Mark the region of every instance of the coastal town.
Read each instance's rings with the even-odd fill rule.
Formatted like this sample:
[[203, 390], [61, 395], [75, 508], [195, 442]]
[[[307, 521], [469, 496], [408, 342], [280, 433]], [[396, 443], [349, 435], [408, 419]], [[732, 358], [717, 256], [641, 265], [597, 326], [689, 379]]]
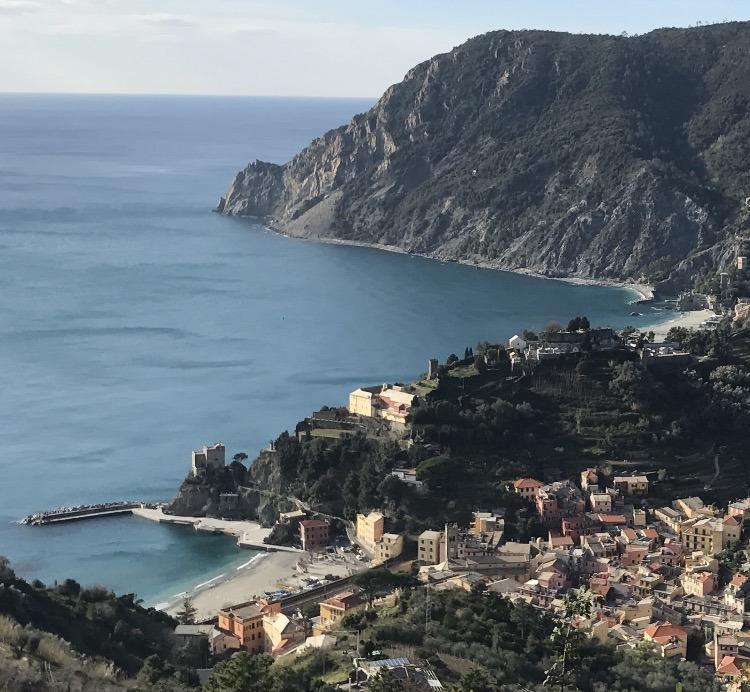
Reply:
[[[475, 506], [467, 523], [448, 522], [414, 531], [405, 530], [386, 506], [372, 506], [350, 519], [327, 515], [296, 499], [296, 509], [280, 512], [272, 534], [281, 526], [301, 558], [296, 564], [297, 580], [290, 578], [237, 603], [224, 603], [198, 620], [188, 594], [181, 610], [172, 603], [171, 612], [191, 616], [176, 628], [178, 638], [204, 640], [216, 661], [235, 652], [265, 653], [281, 660], [304, 656], [312, 650], [338, 651], [364, 614], [394, 607], [407, 589], [492, 595], [560, 618], [570, 598], [586, 598], [591, 606], [568, 621], [572, 628], [591, 641], [664, 659], [691, 660], [712, 673], [716, 683], [733, 692], [739, 692], [750, 671], [750, 560], [745, 552], [750, 536], [750, 496], [736, 497], [720, 504], [708, 502], [698, 495], [668, 494], [664, 471], [645, 463], [642, 469], [605, 464], [580, 464], [574, 475], [550, 481], [528, 475], [503, 479], [497, 501]], [[507, 378], [526, 377], [539, 367], [592, 354], [622, 356], [653, 372], [679, 372], [700, 360], [677, 342], [629, 330], [592, 328], [585, 318], [576, 318], [565, 328], [553, 326], [539, 334], [514, 334], [504, 346], [475, 356], [471, 349], [446, 364], [463, 379], [480, 376], [503, 361]], [[390, 441], [406, 450], [418, 441], [416, 415], [447, 369], [433, 358], [422, 378], [416, 383], [363, 386], [350, 392], [346, 408], [320, 410], [296, 426], [297, 440], [344, 440], [355, 434]], [[363, 655], [358, 646], [339, 670], [341, 686], [366, 686], [383, 672], [414, 681], [415, 689], [442, 689], [442, 683], [428, 661], [399, 648]], [[396, 483], [418, 497], [430, 489], [422, 465], [392, 467], [382, 482]], [[198, 479], [225, 466], [224, 447], [219, 443], [193, 453], [191, 475]], [[518, 541], [517, 517], [535, 526], [534, 537]], [[368, 587], [367, 574], [390, 574], [375, 590]], [[223, 494], [220, 506], [230, 513], [240, 498]], [[731, 321], [744, 319], [745, 302], [738, 300]], [[707, 492], [720, 470], [705, 469]], [[716, 329], [719, 319], [702, 324], [704, 330]]]
[[[544, 525], [547, 535], [522, 544], [504, 539], [504, 508], [476, 509], [470, 526], [446, 525], [410, 537], [387, 532], [384, 514], [376, 510], [357, 516], [353, 549], [373, 560], [370, 565], [393, 565], [414, 575], [421, 588], [489, 592], [554, 613], [561, 607], [565, 594], [579, 589], [592, 594], [596, 602], [589, 615], [575, 619], [575, 627], [600, 642], [631, 648], [649, 646], [654, 656], [687, 658], [690, 646], [692, 658], [712, 666], [716, 676], [730, 690], [739, 690], [750, 662], [750, 564], [745, 557], [750, 519], [750, 497], [737, 500], [722, 508], [706, 504], [698, 497], [676, 498], [666, 506], [651, 505], [651, 479], [645, 474], [608, 475], [595, 468], [584, 468], [576, 479], [547, 483], [528, 477], [509, 480], [508, 487]], [[277, 656], [296, 656], [317, 647], [334, 648], [345, 615], [393, 601], [399, 594], [386, 592], [370, 604], [360, 586], [347, 584], [317, 599], [305, 599], [319, 611], [310, 618], [303, 616], [297, 598], [290, 606], [285, 602], [292, 594], [274, 593], [221, 609], [206, 624], [182, 624], [175, 631], [180, 638], [205, 637], [214, 656], [240, 650]], [[326, 521], [303, 518], [303, 512], [281, 520], [298, 522], [300, 542], [307, 552], [321, 556], [334, 550]], [[365, 672], [390, 667], [424, 677], [426, 689], [439, 689], [423, 662], [399, 659], [355, 662]], [[418, 484], [405, 468], [393, 472]]]

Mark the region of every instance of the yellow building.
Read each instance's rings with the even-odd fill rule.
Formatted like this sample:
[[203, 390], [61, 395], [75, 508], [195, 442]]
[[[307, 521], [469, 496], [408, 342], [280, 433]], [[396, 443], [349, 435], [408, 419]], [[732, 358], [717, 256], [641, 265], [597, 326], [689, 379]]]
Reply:
[[364, 603], [358, 592], [353, 591], [344, 591], [333, 596], [319, 603], [320, 611], [320, 617], [317, 629], [321, 632], [325, 632], [335, 626], [342, 617], [349, 612], [363, 607]]
[[376, 544], [380, 541], [383, 536], [384, 530], [384, 517], [382, 513], [374, 511], [367, 515], [357, 514], [356, 529], [357, 540], [365, 546], [370, 552], [374, 552]]
[[419, 536], [418, 547], [418, 558], [420, 562], [431, 564], [437, 564], [441, 562], [441, 546], [443, 538], [443, 532], [431, 530], [426, 530]]

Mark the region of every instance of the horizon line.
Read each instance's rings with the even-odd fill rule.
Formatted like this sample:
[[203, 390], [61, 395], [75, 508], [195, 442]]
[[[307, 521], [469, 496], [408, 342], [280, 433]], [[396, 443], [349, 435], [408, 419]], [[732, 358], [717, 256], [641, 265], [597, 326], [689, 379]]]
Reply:
[[173, 97], [196, 98], [251, 98], [274, 99], [312, 99], [329, 100], [368, 99], [377, 100], [381, 96], [367, 95], [320, 95], [316, 96], [308, 95], [270, 94], [213, 93], [161, 92], [100, 92], [72, 91], [68, 92], [60, 91], [0, 91], [0, 96], [85, 96], [90, 97], [105, 96], [128, 97]]

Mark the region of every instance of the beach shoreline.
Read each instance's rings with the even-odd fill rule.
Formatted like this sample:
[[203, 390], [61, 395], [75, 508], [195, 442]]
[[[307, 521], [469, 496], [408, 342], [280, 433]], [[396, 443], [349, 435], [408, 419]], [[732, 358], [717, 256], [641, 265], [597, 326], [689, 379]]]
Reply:
[[677, 327], [689, 329], [696, 329], [707, 319], [716, 315], [714, 311], [706, 309], [706, 310], [691, 311], [678, 313], [677, 316], [672, 319], [661, 322], [649, 328], [649, 331], [653, 331], [657, 342], [665, 340], [670, 329]]
[[270, 552], [258, 552], [246, 562], [180, 593], [174, 594], [165, 600], [155, 604], [154, 607], [173, 616], [181, 609], [184, 600], [187, 596], [196, 610], [196, 619], [202, 620], [214, 617], [221, 608], [247, 601], [253, 598], [263, 596], [265, 591], [276, 590], [278, 583], [282, 582], [295, 568], [300, 556], [292, 553]]
[[200, 621], [215, 617], [219, 610], [258, 598], [266, 597], [268, 592], [283, 590], [295, 593], [303, 591], [307, 585], [303, 579], [322, 580], [328, 578], [339, 579], [368, 568], [368, 563], [355, 564], [348, 560], [322, 553], [315, 556], [304, 553], [278, 552], [259, 552], [243, 564], [196, 585], [191, 589], [173, 595], [167, 599], [154, 605], [156, 609], [161, 610], [173, 616], [182, 608], [184, 600], [187, 596], [196, 610], [196, 619]]
[[317, 236], [306, 237], [294, 235], [264, 223], [263, 228], [269, 231], [290, 239], [326, 244], [368, 248], [393, 253], [407, 255], [444, 263], [454, 263], [486, 270], [501, 271], [547, 280], [560, 281], [576, 285], [585, 285], [627, 289], [637, 296], [631, 303], [632, 304], [655, 300], [654, 287], [647, 284], [606, 279], [596, 279], [572, 276], [566, 277], [553, 277], [526, 268], [510, 268], [498, 266], [490, 261], [462, 259], [456, 260], [447, 260], [434, 254], [409, 252], [400, 247], [391, 245]]
[[366, 568], [368, 564], [356, 562], [352, 556], [341, 553], [312, 555], [297, 548], [264, 543], [271, 530], [263, 528], [257, 522], [246, 520], [225, 520], [212, 518], [165, 515], [161, 508], [135, 508], [132, 515], [159, 523], [166, 523], [209, 533], [226, 535], [236, 538], [238, 556], [244, 548], [255, 552], [240, 564], [228, 567], [188, 589], [159, 600], [152, 606], [173, 616], [182, 608], [185, 597], [189, 598], [196, 609], [196, 619], [203, 620], [214, 617], [220, 609], [256, 598], [281, 589], [292, 592], [302, 591], [307, 585], [303, 579], [319, 580], [329, 577], [340, 578]]

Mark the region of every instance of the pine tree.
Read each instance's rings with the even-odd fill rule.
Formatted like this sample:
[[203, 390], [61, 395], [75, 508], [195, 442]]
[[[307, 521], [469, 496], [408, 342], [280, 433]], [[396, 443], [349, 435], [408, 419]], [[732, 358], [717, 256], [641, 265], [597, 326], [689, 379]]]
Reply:
[[190, 597], [186, 596], [183, 601], [182, 609], [176, 613], [176, 617], [179, 623], [184, 624], [194, 624], [197, 610], [193, 605]]

